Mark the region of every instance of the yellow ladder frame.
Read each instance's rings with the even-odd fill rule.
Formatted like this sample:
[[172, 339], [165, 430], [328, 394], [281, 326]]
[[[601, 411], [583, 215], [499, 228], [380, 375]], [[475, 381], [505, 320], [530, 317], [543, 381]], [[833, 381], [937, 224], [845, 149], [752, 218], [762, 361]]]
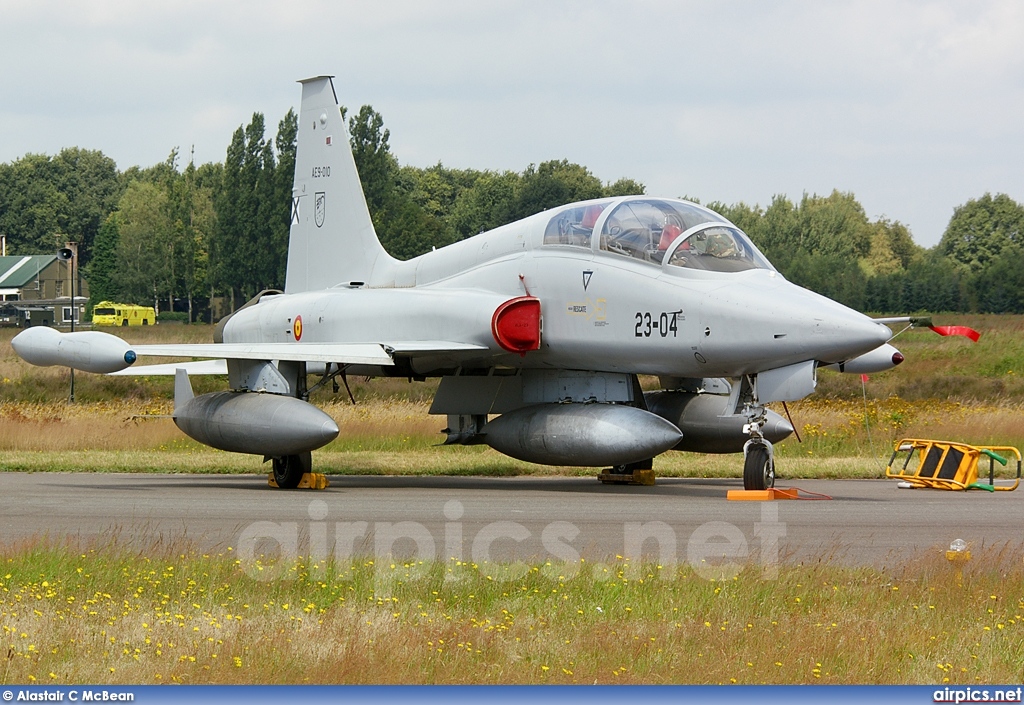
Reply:
[[[904, 480], [916, 486], [950, 490], [966, 490], [974, 486], [995, 491], [1013, 491], [1019, 486], [1021, 478], [1021, 453], [1017, 448], [1006, 446], [972, 446], [961, 442], [924, 439], [902, 439], [896, 443], [886, 471], [886, 477]], [[995, 486], [994, 462], [1009, 461], [1004, 456], [1016, 457], [1017, 471], [1014, 485]], [[978, 484], [978, 462], [984, 454], [989, 458], [989, 487]], [[893, 472], [893, 465], [900, 452], [908, 453], [902, 467]], [[911, 472], [910, 466], [916, 450], [919, 454], [918, 464]]]

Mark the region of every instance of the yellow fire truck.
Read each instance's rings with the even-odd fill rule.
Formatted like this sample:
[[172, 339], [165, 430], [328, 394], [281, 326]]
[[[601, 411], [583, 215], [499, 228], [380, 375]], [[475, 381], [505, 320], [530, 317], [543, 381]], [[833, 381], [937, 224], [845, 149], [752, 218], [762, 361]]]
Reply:
[[93, 311], [93, 324], [97, 326], [121, 326], [154, 325], [156, 317], [155, 308], [149, 307], [103, 301], [97, 304]]

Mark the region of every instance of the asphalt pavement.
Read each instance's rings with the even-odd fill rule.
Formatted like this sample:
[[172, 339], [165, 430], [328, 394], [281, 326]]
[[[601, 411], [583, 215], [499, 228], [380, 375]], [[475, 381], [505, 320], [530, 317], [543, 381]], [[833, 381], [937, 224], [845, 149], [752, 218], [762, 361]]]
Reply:
[[9, 548], [38, 537], [89, 546], [118, 542], [140, 548], [179, 546], [204, 551], [234, 551], [241, 555], [390, 555], [402, 558], [508, 561], [608, 561], [622, 557], [699, 565], [758, 563], [768, 568], [779, 563], [823, 561], [851, 565], [889, 566], [943, 552], [955, 538], [964, 539], [975, 553], [990, 547], [1021, 547], [1024, 536], [1024, 491], [991, 493], [898, 488], [894, 480], [803, 480], [778, 483], [829, 498], [756, 502], [726, 500], [727, 490], [741, 488], [740, 480], [660, 478], [652, 487], [603, 485], [591, 477], [523, 477], [517, 478], [332, 476], [327, 490], [278, 490], [268, 487], [266, 476], [49, 473], [0, 473], [0, 544]]

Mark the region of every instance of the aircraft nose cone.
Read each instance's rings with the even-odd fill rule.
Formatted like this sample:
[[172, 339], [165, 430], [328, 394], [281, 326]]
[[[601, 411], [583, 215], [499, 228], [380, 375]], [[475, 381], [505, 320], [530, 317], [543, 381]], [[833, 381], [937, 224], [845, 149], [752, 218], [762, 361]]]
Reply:
[[865, 316], [850, 310], [851, 316], [837, 326], [839, 335], [851, 346], [866, 352], [886, 343], [892, 336], [891, 331], [886, 327], [873, 321]]
[[[892, 337], [892, 332], [885, 326], [877, 323], [861, 313], [830, 300], [824, 299], [825, 305], [820, 305], [811, 325], [808, 348], [814, 359], [827, 363], [838, 362], [856, 357], [875, 349], [884, 344]], [[825, 297], [812, 296], [819, 301]]]

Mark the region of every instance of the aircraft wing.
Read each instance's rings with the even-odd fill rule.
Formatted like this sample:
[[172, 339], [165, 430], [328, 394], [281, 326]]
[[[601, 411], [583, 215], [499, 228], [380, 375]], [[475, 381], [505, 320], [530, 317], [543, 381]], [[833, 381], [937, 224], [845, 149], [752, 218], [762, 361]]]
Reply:
[[173, 375], [177, 369], [184, 369], [191, 375], [227, 374], [227, 359], [288, 360], [311, 362], [329, 362], [353, 365], [394, 366], [393, 356], [413, 357], [449, 353], [488, 351], [487, 346], [446, 341], [405, 341], [388, 343], [321, 344], [317, 343], [243, 343], [143, 345], [131, 347], [137, 356], [213, 358], [205, 360], [129, 367], [109, 374], [127, 376], [150, 376]]
[[404, 341], [399, 342], [384, 343], [384, 348], [396, 354], [411, 357], [422, 355], [433, 355], [442, 353], [478, 352], [489, 351], [488, 347], [483, 345], [445, 341]]
[[217, 359], [269, 360], [278, 360], [390, 366], [395, 362], [381, 344], [367, 343], [348, 344], [324, 343], [210, 343], [206, 344], [164, 344], [132, 346], [132, 350], [139, 356], [212, 358]]

